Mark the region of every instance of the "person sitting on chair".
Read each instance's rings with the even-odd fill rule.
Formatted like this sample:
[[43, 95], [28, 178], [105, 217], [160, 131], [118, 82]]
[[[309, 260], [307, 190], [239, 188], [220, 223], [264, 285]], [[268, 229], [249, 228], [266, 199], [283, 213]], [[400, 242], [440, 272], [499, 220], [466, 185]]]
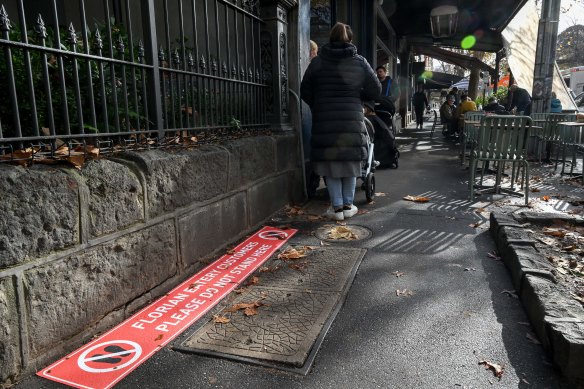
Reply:
[[475, 102], [470, 99], [466, 93], [461, 94], [461, 100], [459, 105], [457, 108], [455, 116], [457, 117], [458, 123], [458, 131], [462, 130], [464, 127], [464, 117], [466, 112], [473, 111], [477, 111], [477, 107]]
[[500, 115], [501, 114], [505, 114], [507, 113], [504, 106], [500, 104], [495, 96], [491, 96], [488, 100], [488, 104], [484, 107], [484, 112], [489, 112]]
[[563, 108], [562, 109], [562, 104], [560, 100], [557, 97], [556, 93], [553, 91], [551, 92], [550, 111], [552, 113], [561, 113]]
[[457, 128], [456, 124], [457, 124], [456, 116], [455, 118], [456, 107], [454, 103], [455, 99], [454, 95], [448, 95], [446, 101], [441, 105], [440, 111], [441, 123], [446, 126], [448, 135], [455, 135]]

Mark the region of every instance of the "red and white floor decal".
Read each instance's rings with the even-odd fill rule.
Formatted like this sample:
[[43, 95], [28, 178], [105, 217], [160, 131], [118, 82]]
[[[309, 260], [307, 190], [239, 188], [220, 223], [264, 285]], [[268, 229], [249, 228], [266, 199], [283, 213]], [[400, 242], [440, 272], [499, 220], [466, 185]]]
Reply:
[[208, 266], [155, 302], [100, 337], [37, 373], [39, 376], [78, 388], [110, 388], [201, 317], [226, 296], [259, 267], [297, 231], [293, 229], [283, 230], [271, 227], [264, 227], [227, 254]]

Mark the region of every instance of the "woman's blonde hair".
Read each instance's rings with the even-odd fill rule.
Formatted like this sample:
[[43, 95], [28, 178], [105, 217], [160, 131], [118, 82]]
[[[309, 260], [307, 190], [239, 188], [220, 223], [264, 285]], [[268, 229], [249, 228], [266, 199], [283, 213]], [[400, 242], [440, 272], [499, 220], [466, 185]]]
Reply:
[[332, 28], [330, 32], [330, 37], [329, 39], [331, 43], [340, 42], [344, 43], [348, 43], [352, 42], [353, 38], [353, 34], [350, 26], [341, 22], [337, 22]]
[[310, 40], [310, 50], [312, 51], [316, 51], [318, 50], [318, 46], [317, 43], [312, 40]]

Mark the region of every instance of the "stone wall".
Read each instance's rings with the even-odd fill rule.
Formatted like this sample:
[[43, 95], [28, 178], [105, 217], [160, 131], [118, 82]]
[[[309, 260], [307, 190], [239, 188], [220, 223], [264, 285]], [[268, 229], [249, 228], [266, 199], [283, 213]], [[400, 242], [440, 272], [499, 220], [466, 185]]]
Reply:
[[109, 158], [90, 161], [80, 170], [64, 166], [35, 165], [29, 168], [0, 165], [0, 364], [0, 383], [8, 384], [23, 374], [32, 373], [91, 339], [94, 335], [114, 326], [204, 266], [206, 261], [220, 255], [220, 251], [254, 229], [285, 204], [302, 198], [302, 185], [296, 136], [289, 133], [240, 139], [225, 145], [207, 146], [196, 149], [170, 152], [159, 150], [118, 154]]

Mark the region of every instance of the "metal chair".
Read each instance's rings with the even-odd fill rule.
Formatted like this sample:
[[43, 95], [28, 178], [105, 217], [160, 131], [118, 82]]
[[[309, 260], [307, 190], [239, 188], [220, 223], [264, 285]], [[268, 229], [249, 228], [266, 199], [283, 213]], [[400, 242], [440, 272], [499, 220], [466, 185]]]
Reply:
[[[514, 188], [515, 180], [515, 165], [520, 164], [523, 168], [521, 180], [521, 186], [524, 190], [525, 204], [528, 205], [529, 183], [529, 166], [526, 156], [526, 150], [527, 140], [532, 123], [532, 119], [527, 116], [489, 115], [482, 118], [476, 144], [471, 152], [470, 163], [470, 177], [469, 181], [470, 193], [470, 200], [474, 201], [476, 171], [479, 161], [483, 161], [480, 180], [478, 185], [479, 191], [494, 190], [495, 193], [505, 193], [517, 195]], [[483, 186], [484, 164], [491, 161], [497, 163], [495, 186]], [[501, 179], [506, 162], [512, 162], [511, 190], [501, 188]]]
[[430, 137], [432, 140], [434, 132], [436, 127], [438, 123], [438, 117], [437, 112], [434, 108], [433, 113], [433, 122], [430, 134]]
[[434, 108], [433, 113], [434, 118], [433, 123], [431, 130], [430, 137], [432, 140], [434, 132], [437, 127], [439, 127], [440, 131], [444, 134], [446, 127], [446, 126], [443, 122], [442, 124], [438, 115], [438, 111]]
[[[566, 153], [566, 149], [568, 148], [572, 149], [571, 159], [568, 161], [571, 165], [569, 174], [573, 176], [578, 153], [582, 154], [584, 143], [584, 123], [570, 122], [562, 122], [558, 124], [560, 136], [560, 143], [558, 146], [558, 154], [561, 147], [562, 151], [562, 155], [561, 159], [562, 165], [561, 175], [565, 175]], [[556, 161], [556, 169], [559, 159], [559, 157]], [[584, 165], [584, 159], [583, 161], [583, 167]]]
[[[550, 158], [553, 145], [561, 142], [560, 132], [558, 127], [558, 123], [563, 122], [571, 122], [576, 120], [576, 115], [569, 113], [549, 113], [542, 130], [538, 136], [539, 145], [546, 144], [546, 161], [550, 161]], [[538, 146], [539, 161], [541, 161], [542, 150], [540, 151]], [[559, 155], [559, 148], [558, 150], [556, 160]], [[556, 166], [557, 168], [557, 161]]]
[[477, 132], [478, 134], [477, 128], [474, 122], [480, 121], [483, 116], [485, 115], [485, 111], [469, 111], [464, 113], [464, 123], [461, 142], [460, 146], [461, 148], [461, 165], [463, 165], [465, 161], [466, 155], [466, 150], [469, 145], [472, 150], [476, 142]]
[[549, 115], [549, 112], [546, 112], [542, 113], [532, 113], [530, 116], [532, 119], [534, 123], [542, 122], [546, 122], [544, 121], [547, 120], [547, 116]]

